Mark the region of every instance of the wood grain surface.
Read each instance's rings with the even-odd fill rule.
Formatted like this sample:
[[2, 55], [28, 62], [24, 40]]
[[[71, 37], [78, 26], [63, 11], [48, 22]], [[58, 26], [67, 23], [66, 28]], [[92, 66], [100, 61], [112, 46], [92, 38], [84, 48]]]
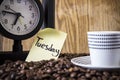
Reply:
[[89, 12], [89, 30], [115, 30], [119, 31], [120, 29], [120, 6], [119, 2], [120, 4], [120, 0], [88, 0], [89, 6], [88, 8]]
[[[87, 53], [89, 52], [87, 44], [87, 31], [98, 31], [109, 30], [116, 31], [114, 30], [120, 31], [120, 4], [119, 6], [120, 0], [55, 0], [55, 28], [62, 31], [66, 32], [68, 35], [63, 48], [62, 51], [62, 53]], [[5, 38], [0, 36], [0, 50], [4, 51], [8, 51], [11, 50], [12, 42], [12, 40], [8, 39]], [[33, 40], [33, 38], [29, 39], [28, 39], [24, 41], [23, 40], [23, 44], [24, 50], [29, 50], [31, 47]]]
[[56, 17], [55, 22], [56, 20], [55, 24], [56, 22], [56, 29], [66, 32], [67, 32], [68, 36], [66, 41], [65, 44], [65, 45], [62, 51], [64, 53], [82, 53], [87, 52], [87, 48], [86, 33], [88, 30], [88, 5], [87, 0], [56, 0], [56, 15], [55, 15]]

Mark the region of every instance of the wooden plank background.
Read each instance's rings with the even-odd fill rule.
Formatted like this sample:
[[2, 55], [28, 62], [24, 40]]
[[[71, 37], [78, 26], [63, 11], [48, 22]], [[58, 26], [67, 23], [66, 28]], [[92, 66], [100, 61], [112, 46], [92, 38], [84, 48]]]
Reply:
[[[119, 31], [120, 29], [120, 4], [119, 6], [120, 0], [55, 0], [55, 28], [57, 29], [68, 33], [67, 39], [63, 48], [62, 53], [87, 53], [89, 52], [87, 44], [87, 31], [93, 31], [110, 30], [114, 31], [115, 30]], [[12, 45], [13, 44], [12, 40], [6, 38], [2, 36], [0, 36], [0, 50], [3, 51], [11, 51]], [[23, 42], [23, 46], [24, 50], [29, 50], [31, 47], [33, 40], [33, 38], [29, 39], [28, 39], [24, 41]]]

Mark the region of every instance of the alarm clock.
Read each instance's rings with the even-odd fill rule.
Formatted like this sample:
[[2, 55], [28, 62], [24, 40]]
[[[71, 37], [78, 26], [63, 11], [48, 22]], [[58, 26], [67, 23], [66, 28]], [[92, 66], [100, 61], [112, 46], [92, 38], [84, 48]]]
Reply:
[[21, 40], [29, 38], [36, 34], [40, 29], [42, 25], [43, 21], [43, 8], [41, 2], [38, 0], [1, 0], [0, 3], [0, 24], [1, 22], [0, 27], [0, 33], [6, 37], [7, 37], [14, 40]]

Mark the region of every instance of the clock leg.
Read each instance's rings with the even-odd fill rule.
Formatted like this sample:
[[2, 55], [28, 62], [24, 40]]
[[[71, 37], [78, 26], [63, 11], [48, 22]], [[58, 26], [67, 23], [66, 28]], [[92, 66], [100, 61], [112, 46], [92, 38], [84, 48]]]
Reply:
[[22, 45], [21, 40], [14, 40], [13, 49], [13, 53], [22, 53], [23, 52], [23, 48]]
[[42, 27], [44, 27], [47, 28], [45, 27], [55, 28], [55, 0], [42, 0], [42, 3], [44, 11], [44, 23]]

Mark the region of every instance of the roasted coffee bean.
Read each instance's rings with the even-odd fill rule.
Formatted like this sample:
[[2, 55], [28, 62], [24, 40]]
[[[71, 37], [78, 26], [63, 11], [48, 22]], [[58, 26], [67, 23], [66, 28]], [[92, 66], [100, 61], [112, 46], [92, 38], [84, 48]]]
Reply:
[[91, 70], [90, 73], [92, 75], [96, 75], [96, 70]]
[[22, 74], [21, 75], [17, 75], [15, 78], [15, 80], [26, 80], [26, 76]]
[[49, 69], [45, 71], [48, 73], [52, 73], [52, 71], [53, 70]]
[[81, 80], [87, 80], [85, 76], [81, 76]]
[[108, 77], [107, 77], [103, 75], [102, 78], [102, 80], [108, 80]]
[[67, 78], [66, 77], [62, 77], [61, 80], [67, 80]]
[[4, 79], [10, 74], [8, 73], [3, 73], [0, 77], [0, 79]]
[[95, 77], [91, 77], [93, 78], [90, 80], [99, 80]]
[[70, 74], [70, 77], [75, 78], [73, 77], [77, 77], [77, 73], [73, 72]]
[[14, 80], [16, 75], [16, 72], [10, 72], [10, 74], [9, 75], [12, 80]]
[[56, 78], [60, 76], [58, 73], [54, 73], [53, 76], [54, 77]]
[[79, 70], [79, 68], [75, 66], [74, 68], [73, 66], [73, 71], [78, 72]]
[[112, 76], [111, 78], [114, 80], [120, 80], [120, 76]]
[[86, 70], [86, 69], [80, 67], [79, 70], [80, 68], [80, 72], [84, 72], [85, 74]]
[[67, 55], [68, 54], [62, 54], [58, 60], [50, 59], [52, 60], [45, 60], [34, 62], [29, 62], [21, 61], [19, 60], [14, 62], [9, 60], [4, 63], [1, 65], [0, 66], [0, 80], [120, 80], [120, 71], [103, 71], [91, 69], [88, 69], [77, 66], [71, 63], [71, 59], [78, 56], [82, 56], [77, 54], [73, 54], [75, 55], [71, 54]]
[[61, 77], [59, 76], [55, 79], [57, 80], [61, 80]]
[[41, 79], [46, 79], [51, 80], [52, 78], [53, 77], [49, 74], [44, 74], [40, 76], [43, 78]]
[[96, 72], [96, 76], [102, 76], [102, 73], [98, 72]]
[[[117, 72], [112, 72], [111, 74], [114, 76], [118, 76], [118, 73]], [[120, 73], [120, 72], [119, 72]]]
[[23, 69], [18, 72], [21, 74], [25, 74], [25, 70]]
[[85, 75], [84, 73], [78, 73], [77, 76], [78, 78]]
[[99, 76], [98, 75], [97, 80], [101, 80], [103, 79]]
[[87, 73], [85, 74], [86, 78], [91, 78], [91, 74], [89, 73]]
[[0, 70], [0, 75], [1, 75], [5, 72], [3, 70]]
[[6, 76], [4, 80], [13, 80], [15, 79], [11, 79], [10, 76], [7, 76], [7, 78]]
[[103, 75], [107, 77], [111, 75], [107, 72], [103, 72]]

